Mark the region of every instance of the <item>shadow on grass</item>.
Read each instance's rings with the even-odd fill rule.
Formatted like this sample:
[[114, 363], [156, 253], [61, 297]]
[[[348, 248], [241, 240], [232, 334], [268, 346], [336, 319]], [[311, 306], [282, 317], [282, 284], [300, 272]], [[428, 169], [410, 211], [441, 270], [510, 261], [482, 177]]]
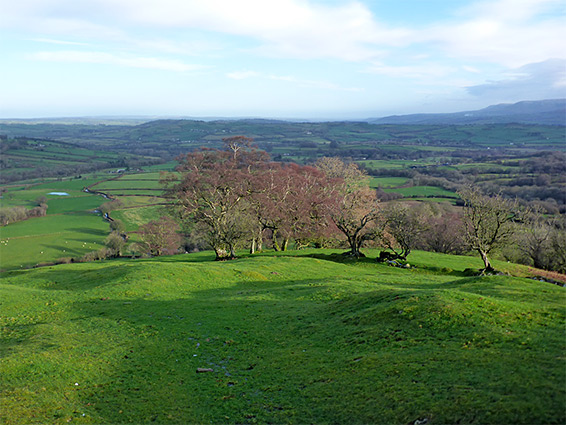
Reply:
[[[66, 231], [71, 232], [73, 232], [92, 235], [100, 237], [105, 237], [110, 233], [106, 230], [92, 228], [86, 227], [81, 227], [79, 228], [71, 228]], [[73, 239], [80, 242], [84, 242], [80, 239]]]
[[45, 248], [47, 248], [55, 250], [59, 252], [59, 257], [81, 257], [88, 251], [71, 248], [70, 249], [68, 245], [56, 245], [44, 244]]
[[[191, 287], [185, 283], [195, 267], [138, 268], [135, 263], [110, 263], [91, 268], [35, 270], [40, 288], [76, 290], [65, 306], [74, 318], [67, 321], [50, 318], [60, 335], [72, 335], [72, 345], [65, 341], [55, 350], [46, 346], [46, 358], [50, 351], [61, 352], [52, 373], [85, 371], [79, 387], [66, 390], [65, 399], [72, 392], [69, 415], [84, 413], [94, 423], [411, 423], [420, 418], [432, 418], [439, 423], [549, 423], [563, 420], [564, 372], [556, 357], [562, 354], [563, 330], [553, 316], [543, 325], [530, 323], [526, 326], [498, 314], [507, 310], [477, 304], [470, 308], [467, 303], [435, 288], [446, 283], [419, 284], [400, 279], [370, 288], [350, 290], [342, 278], [355, 273], [336, 267], [336, 282], [329, 273], [318, 275], [305, 267], [305, 275], [319, 277], [290, 279], [275, 275], [268, 280], [240, 279], [236, 261], [223, 263], [232, 272], [206, 275], [211, 267], [200, 267], [206, 278], [233, 279], [225, 283]], [[162, 257], [152, 262], [186, 262], [190, 256]], [[152, 281], [166, 273], [179, 273], [189, 271], [163, 283]], [[191, 258], [197, 262], [213, 261], [212, 253], [200, 253]], [[289, 266], [314, 267], [314, 262], [285, 262]], [[257, 273], [253, 267], [243, 268], [246, 278]], [[484, 279], [486, 286], [503, 280]], [[115, 285], [125, 283], [129, 287], [116, 289]], [[52, 418], [43, 418], [45, 423], [56, 422]], [[145, 284], [156, 284], [154, 291]]]
[[[409, 423], [418, 418], [434, 416], [441, 423], [494, 421], [502, 424], [517, 416], [528, 422], [542, 422], [557, 415], [560, 399], [548, 399], [548, 390], [557, 391], [562, 378], [548, 380], [561, 366], [549, 364], [553, 357], [536, 349], [549, 335], [529, 333], [531, 351], [518, 351], [513, 343], [501, 350], [491, 344], [498, 334], [491, 324], [478, 318], [452, 317], [442, 298], [420, 290], [422, 302], [413, 294], [382, 289], [363, 294], [348, 295], [339, 300], [326, 299], [330, 286], [307, 279], [293, 282], [281, 281], [267, 287], [264, 281], [241, 282], [225, 287], [200, 291], [191, 299], [162, 300], [140, 299], [123, 300], [103, 299], [76, 303], [74, 307], [84, 319], [85, 331], [93, 338], [110, 338], [115, 344], [107, 351], [102, 347], [96, 348], [107, 367], [103, 375], [92, 379], [92, 385], [79, 394], [89, 416], [102, 423], [136, 422], [209, 423]], [[477, 345], [473, 353], [461, 347], [469, 342], [490, 344], [485, 352]], [[535, 351], [541, 356], [536, 364], [530, 361]], [[514, 355], [502, 361], [509, 349]]]
[[117, 266], [110, 264], [90, 269], [86, 268], [83, 270], [74, 270], [67, 273], [62, 273], [60, 268], [39, 268], [33, 275], [33, 279], [39, 281], [48, 282], [47, 286], [42, 285], [42, 289], [73, 291], [84, 291], [114, 283], [123, 279], [129, 274], [129, 268]]
[[[293, 423], [341, 417], [332, 399], [315, 405], [311, 385], [322, 377], [311, 369], [323, 369], [330, 373], [333, 368], [321, 355], [327, 350], [328, 334], [320, 331], [318, 312], [322, 307], [299, 298], [312, 290], [306, 281], [299, 283], [278, 282], [278, 287], [265, 288], [266, 281], [252, 281], [219, 289], [199, 291], [196, 298], [167, 301], [136, 299], [130, 301], [103, 299], [77, 303], [75, 307], [81, 317], [85, 317], [86, 324], [96, 321], [108, 337], [108, 332], [116, 333], [111, 338], [117, 342], [104, 362], [112, 365], [92, 388], [84, 392], [82, 403], [89, 406], [90, 415], [102, 423], [132, 422], [211, 423]], [[337, 382], [330, 394], [338, 394]], [[314, 353], [321, 358], [312, 364]], [[198, 374], [198, 368], [212, 370]], [[313, 403], [310, 412], [303, 406]]]

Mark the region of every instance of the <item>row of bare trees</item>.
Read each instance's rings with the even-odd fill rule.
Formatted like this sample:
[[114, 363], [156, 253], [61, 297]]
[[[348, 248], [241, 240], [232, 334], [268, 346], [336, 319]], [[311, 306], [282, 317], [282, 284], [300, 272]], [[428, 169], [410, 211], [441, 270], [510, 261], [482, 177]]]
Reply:
[[0, 208], [0, 226], [5, 226], [12, 223], [29, 219], [29, 218], [42, 217], [46, 215], [48, 206], [46, 196], [41, 196], [36, 201], [36, 205], [30, 209], [22, 206], [8, 207]]

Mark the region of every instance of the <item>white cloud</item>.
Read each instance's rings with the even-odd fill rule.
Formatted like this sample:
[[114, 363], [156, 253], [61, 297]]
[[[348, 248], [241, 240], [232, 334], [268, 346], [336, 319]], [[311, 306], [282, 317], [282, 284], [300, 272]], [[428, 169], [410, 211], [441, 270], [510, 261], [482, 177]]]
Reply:
[[306, 88], [314, 88], [326, 90], [357, 92], [363, 91], [362, 89], [355, 87], [343, 87], [337, 84], [328, 81], [320, 80], [314, 80], [298, 78], [294, 76], [286, 75], [267, 74], [259, 72], [245, 70], [247, 71], [236, 71], [225, 74], [229, 78], [237, 80], [242, 80], [252, 78], [291, 83], [298, 86]]
[[446, 66], [429, 62], [424, 64], [400, 66], [391, 66], [380, 63], [373, 64], [366, 72], [383, 75], [396, 78], [422, 80], [443, 78], [449, 75], [456, 70], [454, 67]]
[[37, 52], [28, 57], [32, 60], [58, 62], [64, 62], [85, 63], [114, 65], [137, 68], [153, 69], [182, 72], [198, 70], [204, 68], [200, 65], [187, 64], [176, 60], [172, 60], [149, 57], [123, 57], [108, 53], [102, 52], [66, 51], [48, 51], [44, 52]]
[[[135, 45], [133, 33], [149, 29], [158, 29], [176, 32], [175, 41], [163, 39], [143, 42], [147, 48], [163, 48], [172, 53], [197, 52], [202, 55], [207, 45], [202, 42], [191, 45], [191, 30], [243, 37], [247, 40], [247, 50], [263, 56], [308, 59], [328, 58], [349, 61], [382, 61], [390, 55], [403, 56], [398, 47], [418, 47], [423, 55], [439, 54], [455, 58], [483, 61], [513, 67], [566, 55], [563, 41], [566, 37], [563, 0], [488, 0], [476, 1], [456, 12], [452, 20], [440, 22], [423, 22], [421, 26], [413, 28], [386, 25], [360, 0], [349, 0], [328, 2], [308, 0], [82, 0], [2, 0], [0, 26], [32, 30], [45, 35], [62, 35], [118, 41]], [[187, 41], [188, 47], [183, 46], [183, 40]]]
[[260, 77], [261, 75], [260, 73], [253, 71], [236, 71], [228, 73], [227, 72], [226, 76], [231, 79], [240, 80], [251, 78]]
[[554, 57], [566, 57], [564, 42], [566, 38], [566, 27], [564, 23], [563, 0], [491, 0], [473, 3], [470, 7], [462, 9], [459, 19], [454, 22], [434, 25], [422, 34], [424, 41], [436, 43], [452, 57], [495, 63], [509, 67], [516, 67]]
[[485, 98], [493, 98], [505, 100], [530, 100], [556, 98], [562, 98], [566, 97], [566, 60], [558, 59], [553, 59], [542, 62], [529, 64], [507, 73], [502, 80], [490, 81], [484, 84], [467, 87], [468, 94]]
[[60, 40], [45, 38], [36, 38], [30, 40], [36, 42], [52, 44], [63, 45], [71, 45], [85, 46], [89, 45], [86, 43], [76, 42], [72, 41]]
[[393, 28], [379, 23], [368, 7], [356, 0], [327, 4], [305, 0], [176, 0], [84, 0], [80, 2], [65, 0], [18, 0], [19, 6], [9, 6], [3, 13], [2, 25], [55, 34], [123, 39], [125, 35], [122, 29], [143, 28], [156, 28], [186, 31], [198, 30], [245, 37], [256, 42], [255, 51], [263, 55], [296, 58], [330, 58], [351, 61], [367, 60], [381, 56], [383, 48], [405, 44], [411, 38], [411, 31], [403, 28]]

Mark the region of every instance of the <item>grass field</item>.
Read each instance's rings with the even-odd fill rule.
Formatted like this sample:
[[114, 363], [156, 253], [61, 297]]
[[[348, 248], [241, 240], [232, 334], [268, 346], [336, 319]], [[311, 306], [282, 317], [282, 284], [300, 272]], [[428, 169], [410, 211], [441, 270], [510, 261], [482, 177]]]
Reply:
[[385, 188], [392, 188], [404, 185], [409, 181], [409, 178], [403, 177], [371, 177], [368, 185], [372, 188], [378, 188], [376, 187]]
[[565, 423], [566, 371], [564, 355], [565, 289], [546, 283], [505, 276], [469, 278], [460, 273], [466, 266], [479, 267], [479, 259], [412, 253], [415, 269], [399, 269], [369, 261], [338, 263], [330, 252], [321, 250], [276, 256], [270, 254], [227, 262], [213, 262], [211, 252], [146, 260], [73, 264], [6, 273], [0, 278], [1, 326], [2, 424], [52, 423], [229, 423], [406, 424], [425, 419], [431, 424], [479, 423], [500, 424]]
[[70, 175], [79, 169], [96, 168], [93, 166], [109, 166], [120, 158], [130, 157], [129, 153], [120, 155], [114, 152], [85, 148], [77, 145], [51, 140], [30, 140], [20, 139], [16, 141], [0, 140], [0, 145], [5, 146], [2, 153], [3, 166], [0, 172], [0, 180], [8, 179], [11, 174], [24, 171], [44, 170], [43, 175], [55, 175], [49, 169], [65, 169]]
[[76, 212], [68, 214], [49, 215], [15, 223], [0, 228], [0, 259], [1, 269], [5, 270], [23, 267], [33, 266], [39, 263], [51, 262], [64, 257], [80, 257], [88, 252], [100, 249], [103, 245], [103, 241], [109, 232], [109, 227], [99, 214], [84, 212]]
[[[79, 258], [88, 252], [100, 249], [109, 231], [109, 225], [100, 215], [92, 213], [107, 201], [103, 197], [83, 192], [84, 187], [91, 186], [92, 190], [99, 190], [114, 196], [119, 193], [138, 196], [118, 196], [123, 202], [123, 209], [112, 212], [112, 216], [123, 221], [128, 232], [136, 231], [140, 225], [159, 218], [163, 213], [157, 204], [164, 203], [166, 199], [155, 197], [161, 195], [158, 172], [121, 175], [117, 180], [103, 181], [109, 178], [108, 173], [80, 178], [54, 180], [7, 187], [0, 201], [0, 207], [23, 206], [29, 208], [36, 206], [38, 198], [45, 196], [48, 204], [47, 217], [29, 219], [0, 228], [0, 269], [5, 270], [33, 266], [40, 263], [53, 262], [61, 258]], [[50, 195], [51, 192], [62, 192], [68, 195]]]
[[129, 208], [115, 211], [111, 213], [113, 218], [121, 220], [126, 224], [126, 231], [137, 231], [139, 226], [147, 223], [153, 220], [158, 220], [161, 216], [166, 215], [166, 213], [163, 206], [159, 205], [155, 206], [140, 206], [136, 208]]
[[393, 192], [402, 194], [405, 197], [445, 197], [456, 198], [458, 195], [454, 192], [446, 190], [445, 189], [433, 186], [411, 186], [413, 187], [400, 188], [388, 189], [384, 189], [385, 192]]

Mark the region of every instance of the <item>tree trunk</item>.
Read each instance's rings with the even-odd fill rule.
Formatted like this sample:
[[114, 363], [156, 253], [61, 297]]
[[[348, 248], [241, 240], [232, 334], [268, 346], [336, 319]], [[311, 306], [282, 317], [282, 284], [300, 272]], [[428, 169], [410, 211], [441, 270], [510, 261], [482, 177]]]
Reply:
[[255, 254], [256, 250], [256, 237], [252, 238], [251, 243], [250, 250], [250, 254]]
[[261, 235], [261, 233], [257, 241], [257, 246], [256, 251], [258, 252], [262, 252], [263, 248], [263, 239]]
[[485, 252], [482, 250], [478, 250], [483, 261], [485, 266], [483, 271], [486, 272], [490, 272], [495, 270], [491, 264], [486, 252]]
[[289, 242], [289, 238], [285, 238], [282, 240], [282, 244], [281, 249], [283, 251], [287, 251], [288, 244]]
[[350, 254], [356, 258], [366, 257], [365, 256], [360, 250], [363, 241], [362, 239], [355, 236], [351, 236], [353, 237], [348, 237], [349, 244], [351, 249]]
[[275, 251], [280, 251], [280, 248], [277, 239], [277, 232], [276, 230], [272, 230], [272, 235], [273, 247]]

